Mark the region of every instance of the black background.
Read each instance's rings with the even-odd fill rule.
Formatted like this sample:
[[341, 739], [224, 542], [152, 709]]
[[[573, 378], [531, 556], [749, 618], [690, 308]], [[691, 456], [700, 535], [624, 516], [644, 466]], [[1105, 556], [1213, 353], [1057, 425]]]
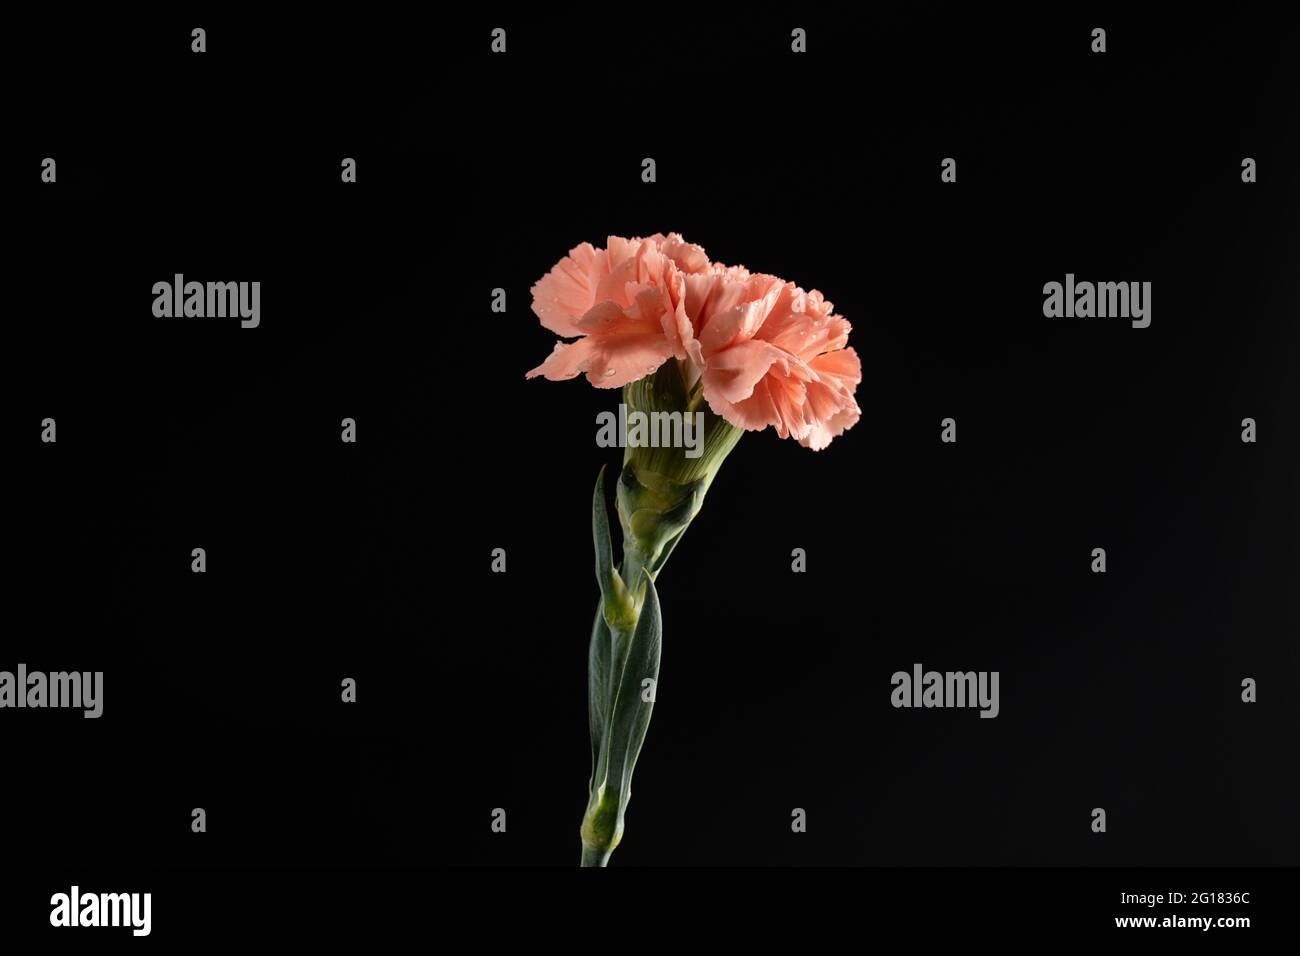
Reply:
[[[658, 699], [615, 865], [1264, 865], [1297, 863], [1295, 576], [1300, 569], [1296, 371], [1297, 31], [1290, 23], [962, 17], [931, 8], [905, 19], [644, 17], [306, 18], [22, 19], [6, 26], [5, 277], [6, 618], [0, 668], [104, 670], [105, 714], [4, 710], [6, 850], [90, 866], [576, 864], [589, 765], [584, 664], [593, 600], [588, 501], [596, 471], [619, 457], [594, 445], [596, 413], [617, 406], [619, 392], [523, 378], [554, 342], [529, 311], [529, 287], [578, 242], [678, 230], [717, 259], [819, 288], [850, 321], [864, 370], [861, 423], [818, 454], [764, 432], [743, 438], [659, 583], [666, 629]], [[912, 666], [1001, 672], [1001, 716], [890, 708], [890, 674]], [[1043, 283], [1078, 278], [1153, 282], [1152, 325], [1042, 317]], [[191, 280], [261, 280], [262, 322], [153, 318], [151, 285], [179, 272]], [[508, 28], [508, 54], [489, 53], [491, 27]], [[808, 29], [808, 54], [789, 53], [791, 27]], [[1108, 28], [1108, 53], [1089, 53], [1092, 26]], [[58, 184], [40, 183], [42, 157], [58, 159]], [[358, 420], [358, 444], [339, 442], [341, 418]], [[43, 417], [58, 419], [58, 444], [39, 442]], [[358, 160], [357, 184], [338, 181], [343, 156]], [[1242, 157], [1258, 160], [1259, 183], [1240, 182]], [[189, 52], [194, 25], [207, 28], [208, 53]], [[1092, 548], [1107, 548], [1108, 573], [1089, 572]], [[1240, 702], [1242, 678], [1259, 681], [1259, 703]], [[1257, 445], [1239, 441], [1245, 416], [1260, 423]], [[945, 416], [958, 420], [958, 444], [938, 440]], [[342, 678], [358, 680], [358, 703], [340, 703]], [[939, 182], [945, 156], [958, 159], [958, 183]], [[208, 833], [190, 832], [191, 808], [206, 808]], [[791, 833], [791, 808], [807, 809], [808, 833]], [[807, 549], [808, 573], [790, 573], [793, 547]], [[207, 574], [190, 573], [193, 547], [207, 549]], [[493, 288], [507, 290], [507, 314], [489, 311]], [[508, 573], [490, 573], [495, 547], [507, 549]], [[645, 156], [657, 160], [657, 183], [640, 181]]]

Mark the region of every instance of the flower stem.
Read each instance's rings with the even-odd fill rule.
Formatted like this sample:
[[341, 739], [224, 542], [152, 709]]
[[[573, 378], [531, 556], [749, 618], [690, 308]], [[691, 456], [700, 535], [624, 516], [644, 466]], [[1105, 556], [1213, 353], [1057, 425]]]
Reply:
[[[602, 472], [593, 495], [593, 540], [596, 552], [596, 577], [602, 591], [589, 646], [589, 714], [593, 756], [588, 803], [581, 827], [583, 867], [605, 867], [622, 837], [632, 773], [645, 738], [653, 706], [662, 642], [662, 619], [655, 579], [699, 510], [716, 472], [743, 432], [707, 410], [700, 414], [703, 431], [691, 457], [685, 447], [627, 446], [615, 496], [623, 543], [621, 565], [614, 566]], [[657, 373], [625, 386], [624, 399], [632, 409], [649, 412], [694, 410], [702, 403], [701, 392], [687, 390], [676, 368], [667, 362]]]

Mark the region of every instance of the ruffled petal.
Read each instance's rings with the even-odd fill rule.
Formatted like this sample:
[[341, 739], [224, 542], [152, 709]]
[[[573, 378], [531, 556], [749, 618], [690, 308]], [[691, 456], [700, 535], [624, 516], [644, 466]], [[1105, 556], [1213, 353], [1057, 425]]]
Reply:
[[595, 249], [589, 243], [583, 243], [575, 248], [532, 287], [533, 309], [544, 327], [563, 337], [570, 337], [578, 334], [574, 326], [575, 320], [586, 312], [595, 304], [597, 286], [605, 270], [605, 251]]

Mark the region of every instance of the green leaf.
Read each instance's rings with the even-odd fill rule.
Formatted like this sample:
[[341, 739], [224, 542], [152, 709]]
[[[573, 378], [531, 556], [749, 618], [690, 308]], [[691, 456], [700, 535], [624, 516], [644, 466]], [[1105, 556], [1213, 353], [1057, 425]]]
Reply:
[[592, 525], [595, 554], [595, 570], [603, 601], [611, 598], [611, 592], [613, 573], [613, 559], [609, 525], [603, 492], [604, 465], [598, 475], [593, 496]]
[[588, 685], [589, 719], [592, 749], [592, 775], [590, 787], [593, 791], [602, 784], [606, 776], [606, 754], [605, 743], [611, 708], [610, 704], [613, 638], [604, 618], [603, 601], [597, 607], [589, 646]]
[[605, 469], [602, 465], [594, 489], [592, 507], [592, 523], [596, 575], [602, 596], [598, 604], [589, 647], [588, 678], [589, 719], [592, 747], [592, 790], [604, 782], [605, 775], [605, 743], [613, 693], [613, 638], [605, 616], [607, 602], [615, 596], [613, 559], [609, 525], [603, 491]]
[[630, 637], [622, 666], [616, 670], [617, 689], [608, 723], [607, 791], [617, 788], [620, 817], [629, 797], [632, 772], [644, 741], [653, 708], [653, 701], [643, 699], [643, 680], [650, 679], [657, 686], [661, 652], [662, 630], [660, 607], [654, 583], [649, 574], [644, 574], [646, 595], [635, 630]]
[[[657, 682], [662, 638], [660, 608], [652, 577], [643, 571], [631, 594], [613, 563], [609, 524], [603, 498], [603, 468], [593, 495], [593, 536], [596, 576], [601, 588], [601, 597], [593, 623], [588, 658], [588, 693], [593, 765], [588, 806], [583, 822], [584, 865], [604, 865], [621, 838], [625, 808], [630, 795], [630, 779], [648, 728], [653, 702], [644, 698], [646, 679]], [[644, 593], [639, 611], [635, 597]]]
[[628, 593], [622, 578], [614, 567], [609, 524], [603, 491], [604, 466], [602, 466], [594, 489], [592, 507], [592, 522], [596, 577], [600, 588], [606, 623], [611, 631], [622, 629], [630, 630], [635, 620], [636, 611], [632, 598]]

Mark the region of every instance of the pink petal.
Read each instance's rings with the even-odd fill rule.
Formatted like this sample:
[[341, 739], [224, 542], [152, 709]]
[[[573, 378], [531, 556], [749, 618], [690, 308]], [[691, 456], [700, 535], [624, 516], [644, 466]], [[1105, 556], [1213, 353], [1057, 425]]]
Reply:
[[604, 272], [605, 251], [595, 249], [588, 243], [583, 243], [575, 248], [532, 287], [533, 309], [543, 326], [561, 336], [572, 336], [578, 334], [574, 328], [574, 320], [585, 313], [596, 302], [596, 290], [600, 275]]
[[788, 373], [790, 354], [767, 343], [752, 340], [738, 343], [711, 358], [703, 373], [705, 397], [715, 396], [729, 403], [739, 402], [750, 397], [755, 387], [769, 372], [774, 364], [781, 363], [783, 372]]

